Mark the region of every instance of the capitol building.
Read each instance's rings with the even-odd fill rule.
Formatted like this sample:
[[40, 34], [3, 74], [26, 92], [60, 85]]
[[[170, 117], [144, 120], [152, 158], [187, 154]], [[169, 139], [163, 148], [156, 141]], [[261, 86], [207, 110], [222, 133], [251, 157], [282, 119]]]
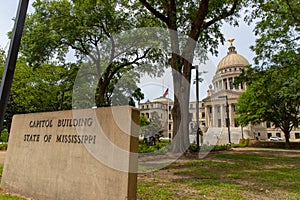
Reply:
[[[209, 140], [213, 140], [215, 144], [226, 144], [230, 141], [232, 143], [238, 143], [241, 138], [245, 138], [266, 140], [272, 136], [278, 136], [284, 138], [284, 133], [278, 128], [274, 128], [270, 122], [265, 122], [255, 126], [251, 125], [244, 127], [239, 126], [236, 122], [237, 114], [235, 113], [236, 109], [236, 104], [241, 94], [246, 90], [247, 86], [242, 83], [238, 85], [234, 84], [235, 78], [239, 76], [249, 65], [248, 59], [237, 53], [236, 49], [231, 43], [226, 56], [222, 58], [213, 77], [212, 82], [207, 91], [207, 96], [199, 102], [199, 124], [200, 128], [204, 134], [203, 136], [204, 142], [209, 143]], [[170, 110], [172, 109], [173, 101], [164, 97], [159, 97], [159, 98], [139, 104], [139, 107], [141, 114], [151, 118], [151, 112], [154, 111], [158, 112], [163, 122], [164, 131], [164, 135], [171, 138], [173, 121]], [[189, 124], [189, 131], [190, 135], [196, 135], [196, 102], [189, 102], [189, 110], [191, 117]], [[296, 129], [291, 132], [290, 137], [291, 141], [296, 139], [300, 139], [300, 130]], [[227, 133], [229, 129], [230, 134]]]

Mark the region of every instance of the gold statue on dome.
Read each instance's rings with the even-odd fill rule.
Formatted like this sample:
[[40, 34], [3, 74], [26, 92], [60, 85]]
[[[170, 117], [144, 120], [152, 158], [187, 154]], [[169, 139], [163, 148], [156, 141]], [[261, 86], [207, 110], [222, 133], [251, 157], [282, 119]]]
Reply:
[[234, 38], [227, 40], [230, 44], [230, 46], [233, 46], [233, 41], [236, 39]]

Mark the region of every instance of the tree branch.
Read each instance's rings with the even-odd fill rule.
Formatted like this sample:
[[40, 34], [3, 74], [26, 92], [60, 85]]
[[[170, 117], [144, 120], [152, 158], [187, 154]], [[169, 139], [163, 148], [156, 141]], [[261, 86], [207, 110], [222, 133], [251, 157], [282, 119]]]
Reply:
[[289, 2], [289, 0], [286, 0], [286, 4], [288, 5], [290, 12], [291, 15], [298, 24], [300, 24], [300, 19], [299, 19], [294, 15], [292, 7]]
[[139, 0], [146, 9], [151, 12], [154, 16], [158, 18], [162, 21], [167, 24], [168, 22], [168, 18], [159, 12], [146, 1], [148, 0]]
[[193, 20], [191, 24], [191, 30], [189, 36], [193, 39], [197, 41], [200, 34], [200, 29], [208, 13], [208, 6], [209, 0], [202, 0], [199, 6], [198, 11], [196, 16]]
[[130, 62], [126, 62], [121, 64], [117, 67], [114, 69], [110, 75], [109, 79], [112, 79], [113, 75], [121, 69], [125, 67], [133, 64], [142, 59], [146, 58], [147, 55], [151, 49], [152, 48], [148, 48], [147, 51], [146, 49], [142, 56], [139, 57], [137, 54], [137, 56], [134, 60]]
[[236, 9], [238, 4], [238, 0], [234, 0], [234, 1], [230, 10], [229, 11], [225, 11], [219, 15], [217, 15], [219, 16], [211, 20], [206, 23], [205, 24], [203, 27], [204, 29], [207, 28], [213, 24], [223, 19], [224, 19], [229, 16], [233, 14], [234, 14], [234, 13]]
[[[147, 55], [151, 49], [152, 48], [148, 48], [144, 53], [143, 55], [139, 57], [137, 52], [137, 56], [133, 61], [129, 62], [125, 62], [121, 64], [114, 69], [112, 71], [113, 63], [110, 63], [108, 67], [106, 68], [105, 73], [101, 78], [101, 85], [103, 88], [107, 88], [110, 82], [110, 80], [112, 80], [114, 75], [121, 69], [127, 66], [129, 66], [144, 58], [146, 58]], [[103, 78], [104, 76], [104, 80]]]

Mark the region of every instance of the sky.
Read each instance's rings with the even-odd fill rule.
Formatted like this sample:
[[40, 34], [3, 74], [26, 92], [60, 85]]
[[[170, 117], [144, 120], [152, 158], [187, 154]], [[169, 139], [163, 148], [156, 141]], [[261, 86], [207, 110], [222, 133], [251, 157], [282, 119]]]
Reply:
[[[19, 0], [1, 0], [0, 13], [0, 47], [6, 49], [4, 50], [8, 50], [9, 46], [9, 40], [7, 34], [7, 33], [13, 29], [14, 23], [13, 19], [16, 17], [17, 10], [19, 2]], [[32, 9], [33, 8], [29, 7], [28, 11], [32, 11]], [[32, 1], [32, 0], [28, 2], [30, 2], [31, 5]]]
[[[250, 50], [250, 46], [255, 44], [255, 37], [253, 32], [254, 24], [249, 26], [242, 21], [240, 21], [240, 27], [233, 27], [227, 24], [222, 27], [222, 31], [224, 34], [226, 40], [233, 38], [235, 38], [234, 45], [236, 47], [237, 53], [243, 55], [250, 63], [253, 63], [254, 53]], [[19, 2], [19, 0], [0, 0], [6, 2], [1, 4], [0, 11], [0, 47], [8, 50], [10, 41], [8, 40], [7, 33], [12, 30], [14, 23], [13, 18], [15, 18]], [[145, 95], [145, 100], [152, 100], [162, 95], [167, 88], [169, 88], [169, 97], [172, 98], [173, 92], [172, 82], [172, 78], [170, 75], [170, 71], [166, 71], [166, 75], [161, 78], [152, 78], [146, 77], [142, 78], [139, 85]], [[220, 44], [218, 49], [219, 53], [218, 57], [209, 55], [209, 59], [206, 64], [200, 66], [200, 71], [208, 71], [201, 77], [205, 80], [200, 84], [200, 98], [205, 98], [208, 87], [211, 83], [212, 78], [216, 71], [217, 65], [222, 58], [226, 56], [228, 51], [229, 43], [226, 42], [224, 45]], [[191, 86], [191, 100], [195, 100], [195, 86]], [[31, 12], [34, 10], [30, 5], [27, 12]], [[193, 64], [197, 66], [198, 62], [196, 59]], [[29, 0], [31, 6], [33, 0]], [[195, 76], [193, 71], [192, 77]]]

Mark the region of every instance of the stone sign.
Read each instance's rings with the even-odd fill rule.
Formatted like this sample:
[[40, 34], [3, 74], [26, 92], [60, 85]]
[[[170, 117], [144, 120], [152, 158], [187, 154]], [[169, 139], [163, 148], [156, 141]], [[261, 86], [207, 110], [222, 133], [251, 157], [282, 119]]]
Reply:
[[94, 199], [109, 200], [136, 199], [137, 175], [137, 165], [138, 133], [139, 111], [129, 106], [117, 107], [41, 113], [15, 115], [13, 119], [8, 147], [1, 184], [1, 187], [10, 192], [17, 193], [35, 199], [73, 199], [96, 200]]

